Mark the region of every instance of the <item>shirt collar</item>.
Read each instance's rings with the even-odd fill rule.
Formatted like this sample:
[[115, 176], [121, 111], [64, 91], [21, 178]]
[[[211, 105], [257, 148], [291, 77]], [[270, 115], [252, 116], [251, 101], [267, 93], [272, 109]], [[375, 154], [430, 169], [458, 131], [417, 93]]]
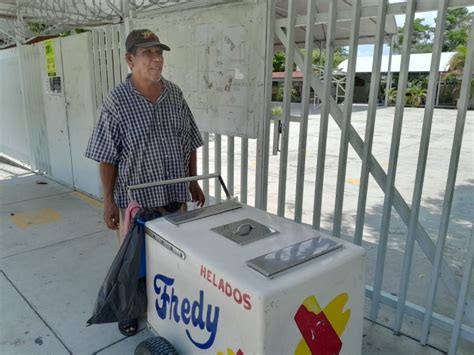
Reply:
[[[149, 101], [140, 91], [135, 88], [131, 80], [131, 78], [132, 74], [128, 74], [125, 81], [126, 81], [129, 91], [138, 95], [144, 98], [148, 101]], [[162, 91], [159, 99], [157, 103], [162, 100], [161, 99], [167, 92], [169, 88], [169, 82], [170, 81], [166, 80], [162, 75], [160, 80], [162, 83]]]

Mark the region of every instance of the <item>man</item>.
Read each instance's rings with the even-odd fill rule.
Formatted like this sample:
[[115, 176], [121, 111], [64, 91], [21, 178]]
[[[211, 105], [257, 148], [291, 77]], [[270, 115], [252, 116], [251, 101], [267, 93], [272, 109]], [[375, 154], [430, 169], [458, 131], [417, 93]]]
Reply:
[[[164, 59], [163, 50], [170, 51], [169, 47], [161, 42], [153, 32], [144, 29], [132, 31], [126, 39], [126, 60], [132, 73], [127, 79], [112, 90], [104, 101], [100, 116], [86, 150], [86, 157], [100, 162], [100, 173], [104, 198], [104, 220], [108, 228], [119, 231], [119, 243], [124, 229], [129, 227], [123, 225], [126, 207], [130, 202], [127, 186], [197, 175], [196, 150], [203, 142], [191, 112], [178, 86], [162, 77]], [[171, 212], [185, 209], [191, 191], [191, 199], [202, 207], [206, 201], [198, 182], [184, 183], [134, 190], [130, 195], [131, 199], [137, 202], [143, 207], [149, 207]], [[119, 323], [119, 330], [126, 336], [134, 335], [137, 330], [137, 319]]]

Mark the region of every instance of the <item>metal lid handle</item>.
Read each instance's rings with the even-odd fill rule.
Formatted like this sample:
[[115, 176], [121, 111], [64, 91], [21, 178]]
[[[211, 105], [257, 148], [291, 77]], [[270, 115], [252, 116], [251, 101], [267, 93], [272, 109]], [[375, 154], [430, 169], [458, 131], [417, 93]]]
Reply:
[[131, 199], [130, 192], [134, 190], [152, 187], [167, 185], [179, 183], [188, 182], [218, 178], [221, 185], [226, 195], [227, 199], [231, 199], [232, 197], [229, 192], [220, 174], [221, 173], [213, 173], [213, 174], [193, 176], [175, 179], [159, 181], [148, 183], [133, 185], [129, 186], [128, 189], [129, 198]]

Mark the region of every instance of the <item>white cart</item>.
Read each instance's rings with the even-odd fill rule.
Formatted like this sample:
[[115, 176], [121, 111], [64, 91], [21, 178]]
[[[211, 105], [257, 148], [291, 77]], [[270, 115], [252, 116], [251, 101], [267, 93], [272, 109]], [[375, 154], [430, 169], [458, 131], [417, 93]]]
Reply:
[[[147, 320], [150, 328], [171, 343], [179, 354], [221, 354], [225, 355], [270, 354], [361, 354], [364, 300], [364, 249], [307, 227], [229, 199], [222, 203], [178, 215], [174, 215], [150, 221], [146, 224], [147, 288], [148, 301]], [[144, 345], [153, 350], [153, 338]], [[217, 176], [210, 175], [193, 178], [199, 179]]]

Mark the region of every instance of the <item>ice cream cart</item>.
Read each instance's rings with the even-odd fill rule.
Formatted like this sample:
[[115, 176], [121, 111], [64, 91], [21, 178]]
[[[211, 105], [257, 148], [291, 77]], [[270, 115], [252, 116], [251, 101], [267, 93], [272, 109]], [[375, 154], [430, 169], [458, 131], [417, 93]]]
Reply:
[[[231, 198], [223, 185], [227, 198], [223, 202], [177, 215], [172, 215], [146, 222], [147, 320], [149, 327], [160, 336], [150, 339], [136, 349], [147, 349], [151, 353], [163, 345], [164, 337], [179, 354], [351, 354], [361, 354], [365, 279], [364, 266], [365, 250], [360, 247], [302, 225], [241, 203]], [[220, 178], [218, 174], [181, 179], [188, 182], [205, 178]], [[164, 345], [162, 352], [172, 351]]]

